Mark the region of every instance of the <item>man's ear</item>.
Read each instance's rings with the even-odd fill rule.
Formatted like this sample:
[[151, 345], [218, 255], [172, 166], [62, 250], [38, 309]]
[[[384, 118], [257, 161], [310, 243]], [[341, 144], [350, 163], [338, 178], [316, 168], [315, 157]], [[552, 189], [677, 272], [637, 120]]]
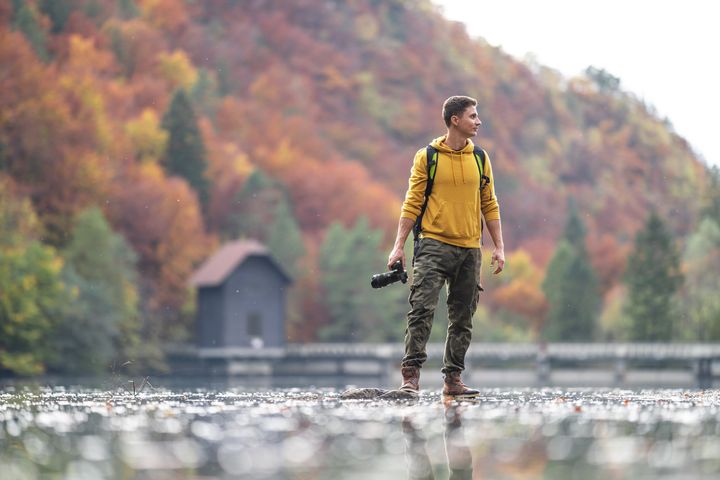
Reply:
[[453, 126], [457, 126], [459, 123], [459, 117], [456, 115], [452, 115], [450, 121], [451, 119], [451, 123]]

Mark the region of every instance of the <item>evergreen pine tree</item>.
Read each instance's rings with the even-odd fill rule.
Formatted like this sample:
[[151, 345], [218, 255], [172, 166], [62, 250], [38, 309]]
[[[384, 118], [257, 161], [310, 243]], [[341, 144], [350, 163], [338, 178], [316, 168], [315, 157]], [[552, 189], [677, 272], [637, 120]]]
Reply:
[[71, 240], [64, 253], [66, 261], [64, 276], [66, 283], [73, 286], [78, 293], [77, 300], [67, 307], [55, 334], [55, 347], [58, 352], [57, 362], [52, 365], [56, 370], [75, 373], [106, 370], [115, 355], [133, 356], [139, 343], [139, 323], [138, 319], [135, 263], [136, 255], [123, 237], [113, 232], [99, 209], [93, 208], [83, 212], [78, 216]]
[[320, 330], [319, 335], [322, 340], [351, 342], [356, 341], [397, 341], [401, 336], [405, 325], [404, 316], [406, 305], [407, 289], [399, 285], [393, 285], [377, 290], [371, 289], [370, 278], [385, 257], [379, 248], [382, 237], [382, 231], [370, 229], [366, 218], [361, 218], [350, 230], [336, 223], [330, 226], [321, 248], [319, 261], [324, 297], [332, 322]]
[[684, 299], [686, 303], [683, 310], [687, 315], [684, 329], [680, 338], [684, 340], [705, 342], [714, 341], [720, 341], [720, 297], [718, 293], [720, 289], [720, 277], [718, 273], [720, 269], [720, 225], [710, 217], [705, 217], [701, 222], [698, 228], [689, 238], [683, 257], [686, 285]]
[[121, 18], [128, 20], [137, 17], [139, 14], [139, 10], [134, 0], [118, 0], [118, 7]]
[[174, 95], [169, 108], [162, 121], [162, 127], [169, 132], [168, 144], [165, 154], [165, 164], [169, 173], [185, 178], [192, 188], [194, 188], [202, 205], [206, 208], [209, 197], [209, 182], [205, 175], [207, 168], [206, 151], [200, 131], [198, 127], [196, 117], [188, 97], [184, 90], [180, 89]]
[[701, 201], [701, 217], [697, 229], [688, 239], [682, 259], [685, 275], [685, 288], [682, 293], [683, 311], [681, 330], [676, 329], [673, 336], [675, 340], [704, 342], [720, 340], [720, 298], [717, 294], [720, 284], [717, 272], [720, 268], [720, 169], [717, 165], [707, 168], [707, 182]]
[[235, 207], [228, 219], [227, 226], [224, 232], [226, 237], [232, 238], [247, 237], [256, 239], [262, 242], [268, 242], [269, 228], [273, 223], [275, 213], [280, 203], [287, 202], [287, 193], [282, 185], [259, 170], [255, 170], [249, 177], [242, 189], [236, 196], [234, 201]]
[[568, 218], [563, 233], [563, 239], [568, 242], [571, 247], [577, 250], [586, 250], [585, 239], [587, 233], [586, 228], [580, 217], [575, 201], [570, 199], [568, 210]]
[[222, 58], [218, 62], [216, 67], [218, 82], [218, 93], [221, 98], [228, 95], [233, 91], [232, 84], [232, 77], [230, 73], [230, 64], [226, 59]]
[[41, 0], [38, 4], [42, 12], [48, 15], [52, 23], [52, 33], [55, 34], [62, 32], [69, 17], [72, 10], [72, 6], [68, 0]]
[[278, 203], [275, 209], [273, 222], [269, 229], [267, 241], [267, 245], [273, 254], [280, 262], [287, 272], [294, 276], [298, 274], [298, 260], [304, 255], [305, 251], [302, 237], [300, 229], [286, 200]]
[[674, 299], [683, 282], [683, 278], [680, 269], [679, 256], [672, 239], [661, 218], [654, 212], [649, 216], [644, 228], [636, 236], [634, 250], [630, 256], [624, 280], [628, 289], [627, 301], [624, 308], [632, 324], [631, 339], [635, 341], [670, 341], [673, 337], [673, 326], [676, 316]]
[[37, 11], [26, 2], [22, 1], [16, 3], [13, 21], [13, 27], [23, 33], [35, 51], [39, 58], [43, 61], [47, 61], [49, 57], [46, 46], [46, 34], [37, 19]]
[[200, 106], [202, 113], [212, 118], [217, 107], [218, 91], [218, 87], [216, 77], [212, 76], [207, 69], [201, 68], [198, 73], [198, 77], [190, 92], [191, 97], [194, 105]]
[[543, 290], [548, 301], [549, 309], [542, 336], [549, 341], [593, 341], [601, 302], [598, 287], [598, 281], [589, 259], [585, 245], [585, 227], [575, 207], [571, 204], [568, 218], [562, 239], [548, 266], [543, 286]]
[[720, 167], [714, 165], [708, 169], [708, 183], [705, 195], [703, 199], [702, 212], [702, 217], [708, 217], [720, 225]]

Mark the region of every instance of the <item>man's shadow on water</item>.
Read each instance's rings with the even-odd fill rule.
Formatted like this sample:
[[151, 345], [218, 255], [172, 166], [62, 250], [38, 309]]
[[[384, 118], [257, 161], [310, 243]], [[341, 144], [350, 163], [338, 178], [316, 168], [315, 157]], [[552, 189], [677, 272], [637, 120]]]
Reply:
[[[461, 419], [460, 408], [454, 400], [444, 400], [445, 413], [444, 417], [445, 427], [443, 436], [447, 463], [451, 480], [471, 480], [473, 471], [471, 453], [466, 441]], [[408, 478], [412, 480], [435, 480], [433, 467], [427, 452], [427, 440], [422, 433], [413, 425], [411, 417], [404, 417], [402, 423], [402, 430], [405, 440], [405, 451], [408, 467]]]

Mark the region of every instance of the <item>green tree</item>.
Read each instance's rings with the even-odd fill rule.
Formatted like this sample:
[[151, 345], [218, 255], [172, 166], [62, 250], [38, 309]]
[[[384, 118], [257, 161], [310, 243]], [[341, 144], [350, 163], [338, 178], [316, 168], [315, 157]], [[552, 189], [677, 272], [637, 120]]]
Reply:
[[635, 341], [670, 341], [676, 333], [673, 328], [677, 314], [675, 297], [683, 282], [678, 253], [671, 236], [661, 218], [654, 211], [649, 217], [644, 227], [636, 236], [634, 249], [629, 258], [625, 278], [628, 294], [624, 309], [632, 324], [631, 339]]
[[300, 229], [287, 201], [277, 203], [274, 213], [274, 218], [267, 235], [267, 246], [284, 269], [294, 279], [294, 286], [288, 291], [287, 318], [289, 329], [302, 328], [303, 323], [302, 306], [308, 292], [301, 286], [310, 279], [311, 271], [300, 267], [300, 260], [305, 253], [303, 238]]
[[220, 97], [223, 97], [231, 94], [233, 90], [233, 77], [231, 74], [230, 64], [224, 56], [217, 63], [216, 67], [218, 82], [218, 93]]
[[293, 276], [298, 274], [298, 260], [304, 255], [305, 251], [301, 231], [291, 209], [287, 191], [283, 185], [269, 177], [259, 170], [255, 170], [250, 176], [242, 189], [237, 195], [235, 201], [236, 208], [228, 220], [228, 235], [230, 238], [247, 237], [266, 243], [274, 255]]
[[288, 273], [294, 276], [298, 274], [298, 262], [305, 252], [301, 231], [287, 201], [283, 201], [278, 203], [275, 209], [273, 223], [270, 225], [267, 237], [267, 244], [272, 253], [281, 263]]
[[717, 274], [720, 270], [720, 225], [711, 218], [705, 217], [701, 222], [697, 231], [692, 234], [688, 241], [683, 257], [683, 263], [685, 267], [685, 298], [686, 302], [684, 310], [687, 315], [687, 329], [680, 333], [684, 340], [693, 340], [705, 342], [720, 340], [720, 297], [718, 293], [720, 289], [720, 278]]
[[207, 69], [201, 68], [198, 73], [198, 77], [190, 92], [192, 99], [194, 105], [198, 105], [203, 113], [213, 118], [218, 102], [218, 83], [216, 77], [210, 73]]
[[588, 66], [585, 71], [586, 76], [595, 83], [600, 91], [606, 93], [614, 93], [619, 92], [621, 82], [619, 78], [614, 76], [605, 70], [591, 66]]
[[238, 193], [234, 201], [235, 208], [229, 217], [226, 235], [231, 238], [248, 237], [267, 242], [269, 226], [273, 223], [273, 215], [280, 203], [287, 202], [287, 194], [283, 186], [259, 170], [255, 170], [248, 178], [243, 187]]
[[19, 245], [12, 248], [0, 247], [0, 325], [0, 367], [23, 375], [44, 373], [46, 363], [52, 358], [50, 340], [57, 314], [62, 306], [73, 301], [61, 278], [62, 262], [53, 249], [34, 240], [25, 245]]
[[594, 338], [601, 302], [597, 278], [590, 262], [585, 245], [585, 227], [575, 206], [571, 204], [568, 218], [562, 238], [548, 266], [542, 288], [548, 302], [549, 308], [543, 331], [544, 338], [551, 341], [588, 341]]
[[361, 217], [350, 230], [337, 223], [332, 224], [329, 228], [321, 248], [319, 261], [321, 280], [326, 305], [333, 322], [319, 330], [320, 339], [330, 341], [397, 341], [401, 336], [405, 325], [404, 320], [407, 290], [397, 285], [393, 285], [377, 290], [371, 289], [370, 278], [382, 264], [383, 253], [379, 249], [382, 238], [382, 231], [370, 229], [367, 219]]
[[13, 20], [13, 27], [23, 33], [41, 60], [47, 61], [49, 57], [46, 45], [47, 38], [45, 32], [38, 21], [37, 17], [39, 14], [36, 9], [25, 1], [16, 2], [16, 7]]
[[173, 97], [170, 106], [163, 119], [162, 126], [169, 134], [168, 142], [165, 154], [165, 164], [169, 173], [185, 178], [191, 187], [195, 190], [202, 205], [206, 208], [209, 197], [209, 182], [206, 176], [207, 164], [205, 148], [201, 133], [198, 127], [196, 117], [188, 96], [183, 89], [179, 89]]
[[708, 182], [705, 195], [702, 202], [702, 216], [710, 218], [720, 225], [720, 167], [714, 165], [708, 169]]
[[586, 251], [586, 246], [585, 241], [587, 230], [579, 214], [576, 203], [573, 199], [570, 199], [568, 210], [568, 218], [563, 233], [563, 239], [568, 242], [570, 246], [576, 250], [584, 252]]
[[54, 344], [58, 353], [57, 361], [51, 365], [56, 370], [74, 373], [105, 371], [113, 358], [121, 355], [123, 360], [134, 359], [140, 344], [136, 285], [137, 275], [135, 269], [136, 255], [122, 236], [113, 232], [99, 209], [92, 208], [79, 213], [70, 241], [64, 252], [66, 267], [63, 273], [66, 283], [74, 288], [78, 296], [77, 300], [66, 308], [54, 336]]
[[120, 16], [124, 19], [127, 20], [137, 17], [139, 14], [139, 10], [134, 0], [117, 0], [117, 4], [119, 11]]
[[55, 34], [62, 32], [69, 17], [72, 10], [72, 6], [68, 0], [41, 0], [38, 4], [41, 11], [49, 17], [52, 23], [52, 33]]
[[36, 238], [39, 224], [29, 201], [16, 199], [10, 195], [7, 183], [0, 178], [0, 370], [7, 370], [23, 375], [38, 374], [45, 371], [45, 365], [52, 356], [50, 337], [62, 306], [73, 302], [72, 294], [65, 286], [61, 277], [62, 261], [53, 248], [42, 245]]
[[34, 240], [38, 240], [41, 226], [35, 212], [29, 199], [23, 199], [15, 198], [12, 193], [12, 183], [8, 181], [0, 174], [0, 245], [11, 247]]

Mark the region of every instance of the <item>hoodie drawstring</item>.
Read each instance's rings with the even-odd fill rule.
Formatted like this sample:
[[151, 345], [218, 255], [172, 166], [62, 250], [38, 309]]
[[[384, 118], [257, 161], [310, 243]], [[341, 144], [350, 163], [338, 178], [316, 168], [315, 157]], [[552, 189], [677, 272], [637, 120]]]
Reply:
[[451, 167], [453, 178], [454, 185], [458, 186], [458, 181], [456, 176], [455, 163], [456, 156], [459, 161], [460, 165], [460, 176], [463, 184], [466, 184], [466, 179], [464, 173], [463, 156], [463, 152], [457, 152], [454, 151], [450, 152], [451, 162]]
[[450, 151], [451, 167], [453, 178], [454, 185], [457, 185], [457, 180], [456, 178], [454, 165], [455, 163], [455, 152], [451, 152]]

